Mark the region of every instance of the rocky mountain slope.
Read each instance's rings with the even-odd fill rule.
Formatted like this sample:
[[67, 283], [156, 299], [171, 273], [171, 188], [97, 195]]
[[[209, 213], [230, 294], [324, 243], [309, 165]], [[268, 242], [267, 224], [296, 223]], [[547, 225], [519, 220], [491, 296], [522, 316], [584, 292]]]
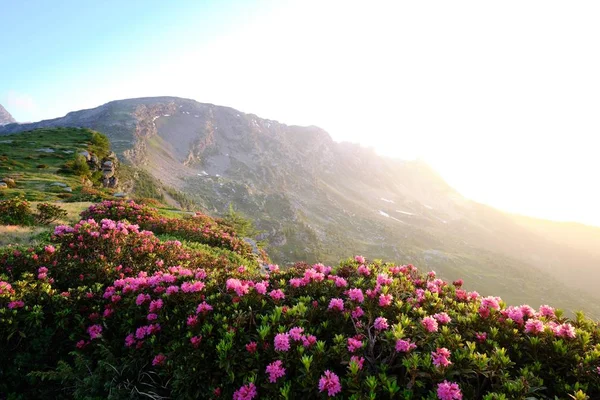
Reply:
[[[600, 254], [561, 244], [560, 228], [547, 235], [535, 225], [463, 198], [424, 163], [386, 158], [355, 144], [334, 142], [325, 131], [317, 127], [289, 126], [232, 109], [173, 97], [160, 97], [114, 101], [93, 109], [72, 112], [61, 118], [29, 124], [0, 127], [0, 135], [43, 127], [69, 126], [90, 128], [106, 134], [121, 158], [149, 173], [165, 185], [185, 193], [211, 213], [224, 213], [230, 204], [254, 219], [270, 243], [269, 253], [279, 264], [300, 260], [334, 262], [349, 252], [411, 262], [436, 270], [446, 279], [467, 278], [483, 294], [498, 294], [511, 303], [528, 302], [533, 305], [551, 302], [569, 310], [584, 309], [598, 317], [600, 308], [595, 305], [600, 298], [595, 283], [599, 277]], [[588, 248], [600, 247], [595, 235], [590, 235]]]
[[6, 125], [8, 124], [15, 123], [16, 121], [8, 111], [0, 104], [0, 126]]

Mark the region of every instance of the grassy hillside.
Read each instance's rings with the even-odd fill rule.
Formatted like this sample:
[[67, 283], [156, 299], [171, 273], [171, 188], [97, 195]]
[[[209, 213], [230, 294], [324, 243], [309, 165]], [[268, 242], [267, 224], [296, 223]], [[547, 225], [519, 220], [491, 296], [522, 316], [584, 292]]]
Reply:
[[101, 174], [91, 172], [80, 154], [85, 151], [93, 154], [100, 159], [109, 154], [109, 143], [103, 135], [88, 129], [66, 128], [43, 129], [12, 135], [2, 136], [0, 140], [0, 178], [8, 182], [8, 187], [0, 190], [0, 199], [22, 195], [31, 201], [81, 201], [98, 200], [110, 194], [110, 191], [102, 189], [99, 181]]

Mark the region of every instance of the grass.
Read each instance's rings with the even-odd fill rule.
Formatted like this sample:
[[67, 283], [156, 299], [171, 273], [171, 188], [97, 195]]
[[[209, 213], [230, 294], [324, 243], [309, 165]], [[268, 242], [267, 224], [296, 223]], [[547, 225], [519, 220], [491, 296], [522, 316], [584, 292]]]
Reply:
[[[45, 201], [76, 200], [85, 196], [84, 179], [64, 168], [65, 163], [73, 162], [81, 151], [88, 151], [102, 158], [108, 154], [108, 145], [103, 136], [89, 129], [71, 128], [54, 128], [52, 129], [42, 129], [11, 135], [2, 136], [0, 142], [0, 179], [11, 178], [16, 182], [16, 187], [0, 190], [0, 199], [23, 195], [30, 201]], [[67, 192], [63, 187], [51, 185], [58, 182], [71, 188], [73, 192]]]
[[44, 234], [49, 233], [51, 228], [45, 227], [29, 227], [10, 225], [0, 225], [0, 246], [15, 245], [37, 245], [47, 241]]

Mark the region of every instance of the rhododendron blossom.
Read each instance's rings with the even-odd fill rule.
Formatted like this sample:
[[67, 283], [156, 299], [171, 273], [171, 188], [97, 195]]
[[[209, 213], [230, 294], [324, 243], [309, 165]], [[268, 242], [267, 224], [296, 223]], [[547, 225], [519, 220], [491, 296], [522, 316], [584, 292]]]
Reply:
[[382, 317], [377, 317], [374, 323], [374, 327], [375, 329], [380, 331], [383, 330], [388, 329], [389, 326], [386, 318]]
[[339, 311], [343, 311], [344, 309], [344, 303], [342, 299], [336, 298], [332, 298], [334, 299], [331, 299], [329, 304], [328, 309]]
[[392, 302], [393, 296], [389, 294], [381, 294], [379, 298], [379, 306], [384, 307], [390, 306]]
[[348, 338], [347, 341], [348, 345], [347, 346], [349, 352], [353, 353], [360, 349], [362, 347], [363, 343], [363, 342], [354, 338]]
[[335, 396], [337, 393], [341, 392], [341, 384], [338, 376], [334, 373], [328, 370], [326, 370], [319, 380], [319, 391], [322, 392], [327, 391], [327, 396], [331, 397]]
[[436, 367], [445, 367], [451, 364], [453, 363], [448, 359], [451, 355], [451, 353], [448, 349], [444, 348], [438, 348], [435, 352], [431, 352], [433, 363]]
[[362, 290], [358, 288], [352, 288], [347, 291], [347, 294], [350, 300], [355, 301], [360, 303], [364, 302], [364, 296]]
[[280, 333], [275, 336], [274, 341], [274, 347], [276, 351], [287, 351], [290, 349], [289, 334], [287, 333]]
[[431, 317], [426, 317], [422, 319], [421, 323], [424, 328], [429, 332], [436, 332], [438, 329], [438, 324], [435, 318]]
[[438, 399], [443, 400], [462, 400], [462, 394], [460, 389], [457, 383], [449, 382], [445, 380], [444, 382], [438, 384], [437, 393]]
[[396, 341], [395, 350], [398, 352], [409, 352], [417, 347], [416, 344], [410, 342], [410, 339], [404, 340], [405, 339], [400, 339]]
[[254, 399], [257, 395], [257, 389], [254, 383], [249, 383], [251, 384], [245, 385], [243, 386], [236, 391], [233, 396], [233, 400], [250, 400]]
[[283, 377], [285, 374], [285, 369], [282, 365], [282, 361], [281, 360], [277, 360], [270, 364], [266, 367], [266, 371], [269, 375], [269, 382], [274, 383], [276, 382], [278, 378]]

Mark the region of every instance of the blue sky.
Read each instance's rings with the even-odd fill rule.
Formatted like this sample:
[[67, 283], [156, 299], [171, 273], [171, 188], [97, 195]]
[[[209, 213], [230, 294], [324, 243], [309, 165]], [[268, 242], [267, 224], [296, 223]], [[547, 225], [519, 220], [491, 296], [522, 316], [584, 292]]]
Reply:
[[423, 158], [464, 196], [508, 211], [557, 220], [572, 220], [600, 226], [600, 188], [598, 184], [600, 136], [600, 51], [600, 1], [567, 2], [556, 0], [505, 0], [501, 2], [431, 0], [427, 1], [360, 0], [90, 1], [0, 0], [0, 101], [20, 122], [59, 117], [70, 111], [96, 107], [111, 100], [147, 96], [173, 95], [226, 106], [290, 124], [317, 125], [328, 131], [334, 139], [361, 143], [384, 155], [406, 159]]
[[[197, 46], [210, 41], [216, 35], [223, 35], [263, 8], [264, 3], [231, 0], [217, 1], [201, 1], [111, 0], [98, 2], [33, 0], [28, 1], [0, 0], [0, 46], [5, 62], [0, 62], [0, 100], [19, 121], [30, 121], [59, 116], [78, 108], [76, 99], [87, 98], [81, 92], [93, 92], [110, 82], [130, 79], [138, 70], [153, 70], [162, 59], [184, 51], [190, 46]], [[96, 100], [102, 102], [112, 100], [97, 95]]]

